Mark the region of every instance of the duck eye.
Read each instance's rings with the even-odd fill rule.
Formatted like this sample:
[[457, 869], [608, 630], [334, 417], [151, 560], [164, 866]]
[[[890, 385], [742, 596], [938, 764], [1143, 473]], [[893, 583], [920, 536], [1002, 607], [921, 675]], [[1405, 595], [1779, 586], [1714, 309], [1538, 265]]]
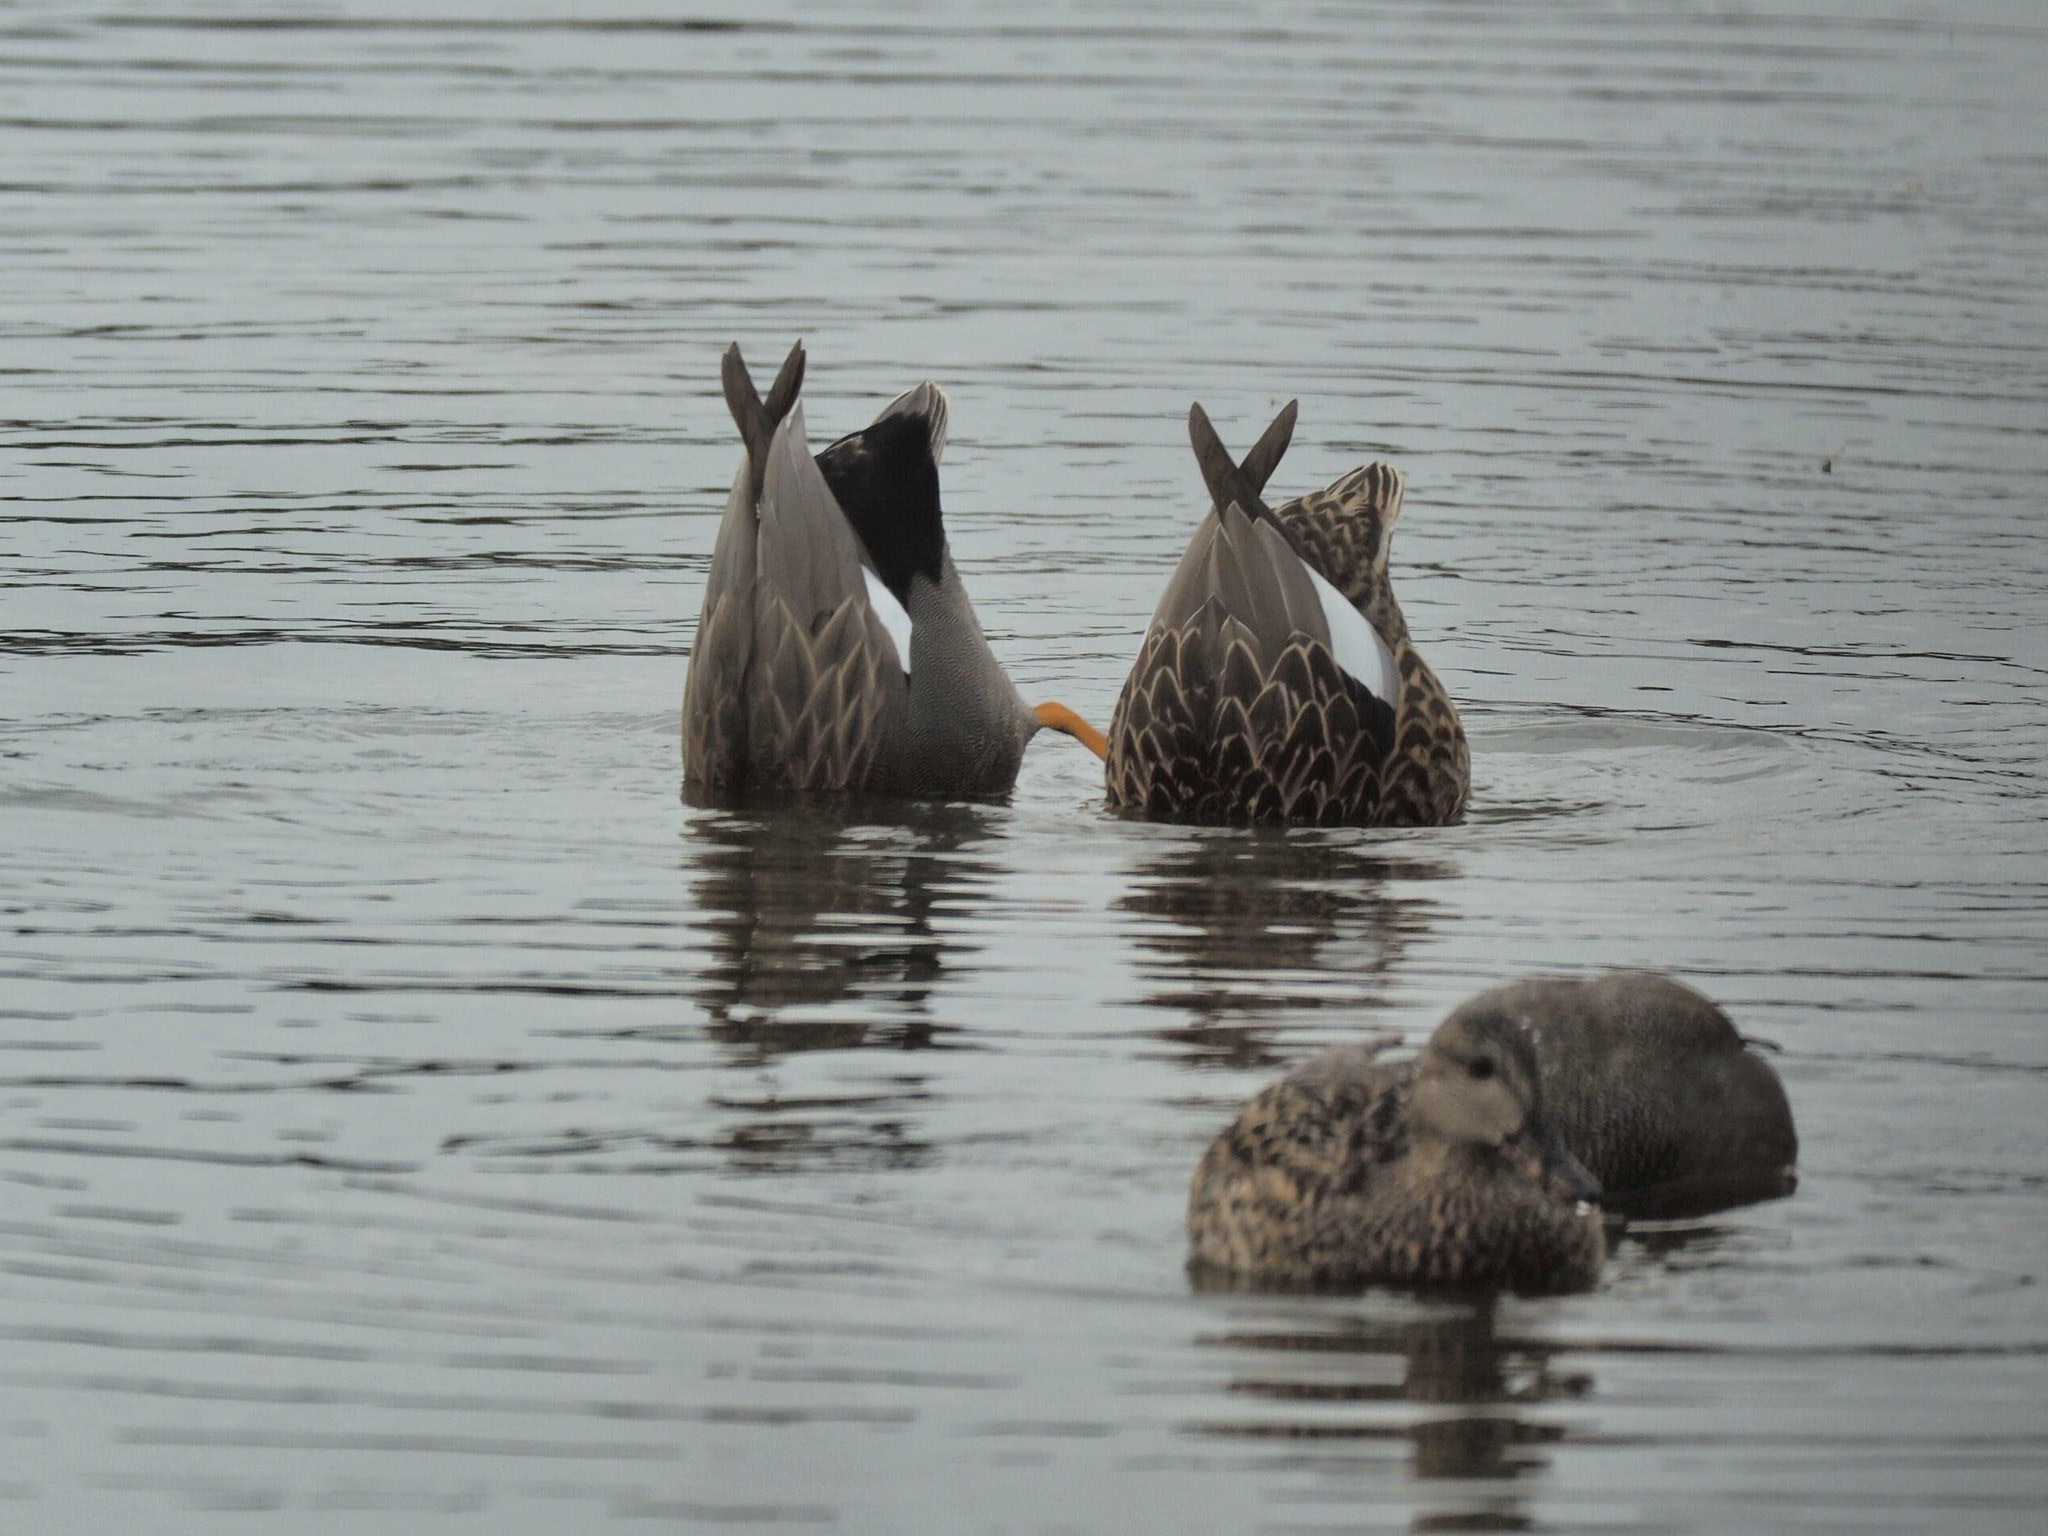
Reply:
[[1491, 1058], [1481, 1056], [1468, 1063], [1468, 1072], [1471, 1078], [1482, 1081], [1491, 1078], [1494, 1074], [1494, 1064]]

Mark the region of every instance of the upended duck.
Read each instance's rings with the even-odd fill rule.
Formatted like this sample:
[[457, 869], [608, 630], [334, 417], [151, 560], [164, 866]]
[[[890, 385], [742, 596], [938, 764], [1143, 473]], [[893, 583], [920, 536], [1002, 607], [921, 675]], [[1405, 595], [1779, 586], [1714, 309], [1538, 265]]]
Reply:
[[1102, 756], [1103, 736], [1062, 704], [1027, 706], [991, 651], [950, 555], [943, 526], [938, 471], [948, 429], [948, 399], [935, 383], [920, 384], [885, 407], [870, 426], [810, 455], [799, 398], [806, 354], [793, 346], [765, 401], [758, 395], [736, 344], [723, 355], [723, 395], [747, 449], [718, 532], [684, 693], [682, 728], [685, 784], [707, 791], [810, 790], [935, 797], [999, 794], [1013, 785], [1027, 740], [1045, 726], [1071, 734]]
[[1315, 1058], [1257, 1095], [1206, 1151], [1192, 1181], [1187, 1217], [1192, 1263], [1207, 1278], [1278, 1287], [1329, 1287], [1375, 1283], [1504, 1287], [1527, 1292], [1577, 1291], [1594, 1285], [1606, 1252], [1597, 1183], [1568, 1151], [1545, 1115], [1540, 1076], [1529, 1032], [1503, 1013], [1462, 1010], [1438, 1027], [1417, 1059], [1400, 1063], [1378, 1062], [1370, 1045], [1343, 1046]]
[[1608, 1210], [1635, 1217], [1684, 1217], [1790, 1194], [1797, 1187], [1798, 1136], [1780, 1076], [1711, 1000], [1670, 977], [1650, 972], [1620, 972], [1591, 978], [1533, 977], [1492, 989], [1463, 1004], [1451, 1016], [1506, 1016], [1529, 1032], [1539, 1066], [1545, 1110], [1567, 1145], [1601, 1182]]
[[1388, 577], [1389, 544], [1405, 492], [1401, 474], [1383, 463], [1366, 464], [1323, 489], [1272, 507], [1261, 496], [1292, 435], [1298, 405], [1289, 403], [1240, 465], [1231, 458], [1199, 403], [1190, 409], [1189, 432], [1212, 504], [1163, 594], [1111, 720], [1106, 771], [1109, 804], [1155, 819], [1212, 823], [1443, 825], [1460, 819], [1470, 790], [1469, 750], [1457, 709], [1414, 645]]

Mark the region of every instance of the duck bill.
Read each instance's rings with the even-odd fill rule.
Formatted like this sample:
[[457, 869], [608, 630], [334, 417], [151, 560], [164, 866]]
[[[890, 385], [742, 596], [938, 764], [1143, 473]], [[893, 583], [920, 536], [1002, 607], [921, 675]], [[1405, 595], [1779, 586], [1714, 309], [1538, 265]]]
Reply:
[[1599, 1181], [1571, 1151], [1555, 1133], [1547, 1128], [1526, 1127], [1503, 1145], [1503, 1150], [1514, 1165], [1528, 1177], [1558, 1198], [1570, 1201], [1599, 1202], [1603, 1191]]
[[1065, 733], [1079, 741], [1100, 759], [1106, 760], [1108, 749], [1107, 738], [1097, 729], [1068, 707], [1055, 701], [1036, 705], [1033, 714], [1039, 725]]

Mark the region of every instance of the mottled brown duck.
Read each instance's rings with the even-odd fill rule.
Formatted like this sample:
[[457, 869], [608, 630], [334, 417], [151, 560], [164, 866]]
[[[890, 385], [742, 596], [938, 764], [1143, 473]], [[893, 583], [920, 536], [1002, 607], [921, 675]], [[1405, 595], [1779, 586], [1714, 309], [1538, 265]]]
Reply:
[[1776, 1070], [1740, 1035], [1725, 1013], [1702, 994], [1660, 973], [1624, 972], [1592, 978], [1535, 977], [1497, 987], [1465, 1003], [1450, 1016], [1508, 1017], [1529, 1031], [1539, 1066], [1546, 1114], [1569, 1148], [1601, 1182], [1608, 1210], [1637, 1217], [1682, 1217], [1790, 1194], [1797, 1186], [1798, 1139], [1786, 1093]]
[[794, 346], [764, 401], [756, 391], [736, 345], [723, 356], [723, 393], [746, 449], [717, 537], [684, 693], [682, 731], [685, 784], [714, 794], [754, 790], [838, 791], [916, 797], [976, 797], [1005, 792], [1014, 782], [1026, 742], [1044, 726], [1069, 733], [1103, 756], [1103, 736], [1062, 704], [1028, 707], [994, 656], [951, 558], [943, 526], [938, 473], [950, 415], [945, 394], [932, 382], [917, 386], [887, 406], [869, 426], [811, 455], [799, 398], [806, 355]]
[[1239, 466], [1223, 446], [1199, 403], [1189, 412], [1190, 435], [1212, 504], [1161, 598], [1112, 718], [1105, 772], [1110, 805], [1155, 819], [1209, 823], [1305, 823], [1329, 825], [1442, 825], [1460, 819], [1469, 792], [1469, 751], [1458, 712], [1434, 672], [1415, 649], [1388, 576], [1389, 544], [1403, 501], [1404, 479], [1387, 464], [1370, 463], [1320, 490], [1272, 507], [1261, 496], [1292, 435], [1297, 406], [1290, 402]]
[[1580, 1291], [1595, 1283], [1606, 1251], [1596, 1183], [1571, 1155], [1546, 1119], [1536, 1059], [1527, 1032], [1503, 1015], [1462, 1011], [1438, 1027], [1417, 1059], [1400, 1063], [1379, 1062], [1370, 1046], [1346, 1046], [1324, 1053], [1258, 1094], [1208, 1149], [1194, 1176], [1187, 1215], [1192, 1263], [1211, 1280], [1225, 1274], [1258, 1286], [1329, 1288], [1371, 1283], [1503, 1287], [1526, 1292]]

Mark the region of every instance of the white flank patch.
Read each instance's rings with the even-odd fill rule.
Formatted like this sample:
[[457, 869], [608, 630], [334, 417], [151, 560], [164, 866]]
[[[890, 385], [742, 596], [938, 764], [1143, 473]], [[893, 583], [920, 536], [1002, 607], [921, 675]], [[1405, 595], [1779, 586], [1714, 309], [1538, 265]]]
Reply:
[[1340, 667], [1393, 709], [1399, 707], [1400, 685], [1393, 657], [1384, 640], [1359, 611], [1318, 572], [1304, 560], [1303, 565], [1317, 592], [1331, 636], [1333, 654]]
[[[894, 644], [899, 662], [906, 676], [910, 673], [912, 621], [905, 608], [874, 571], [862, 565], [861, 570], [865, 581], [871, 608], [880, 619]], [[1353, 618], [1363, 624], [1354, 611]]]

